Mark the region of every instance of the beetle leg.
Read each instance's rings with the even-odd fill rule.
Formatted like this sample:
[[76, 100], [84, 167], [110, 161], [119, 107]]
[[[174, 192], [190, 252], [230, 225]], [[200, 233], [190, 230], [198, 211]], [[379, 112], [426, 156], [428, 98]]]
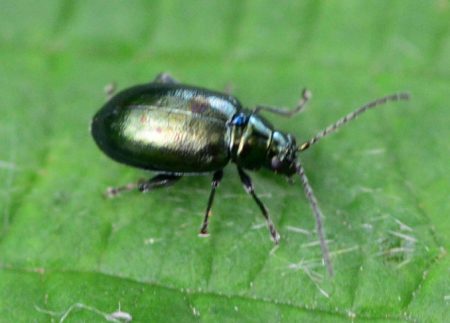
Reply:
[[265, 106], [257, 106], [253, 111], [253, 113], [256, 113], [260, 111], [265, 111], [269, 112], [286, 117], [291, 117], [299, 113], [304, 110], [306, 104], [312, 96], [312, 94], [309, 90], [305, 89], [304, 89], [302, 93], [302, 96], [297, 105], [294, 109], [279, 108], [275, 107]]
[[137, 182], [118, 187], [109, 187], [106, 192], [106, 196], [111, 198], [116, 196], [122, 193], [137, 189], [141, 192], [147, 192], [153, 189], [165, 187], [172, 185], [182, 177], [181, 175], [164, 174], [160, 174], [148, 180], [141, 180]]
[[228, 83], [227, 83], [224, 89], [224, 93], [226, 93], [228, 95], [232, 95], [234, 87], [232, 83], [230, 82]]
[[244, 172], [242, 168], [238, 167], [238, 170], [241, 181], [244, 186], [246, 192], [250, 194], [260, 209], [267, 223], [269, 231], [274, 242], [278, 245], [280, 238], [280, 236], [276, 230], [274, 225], [271, 219], [268, 211], [263, 202], [259, 199], [254, 191], [254, 188], [250, 177]]
[[211, 215], [211, 210], [215, 194], [216, 189], [220, 183], [221, 180], [223, 176], [223, 170], [219, 170], [214, 173], [211, 185], [211, 190], [203, 222], [200, 232], [201, 237], [202, 236], [207, 236], [208, 234], [208, 230], [207, 230], [209, 222], [209, 218]]
[[175, 79], [170, 75], [170, 74], [166, 72], [161, 72], [163, 73], [158, 74], [154, 80], [151, 82], [158, 83], [169, 84], [173, 84], [180, 83]]
[[104, 92], [106, 96], [107, 100], [110, 100], [114, 95], [117, 91], [117, 87], [115, 82], [112, 82], [104, 86]]
[[172, 185], [176, 182], [182, 177], [181, 175], [165, 174], [159, 174], [147, 181], [142, 182], [138, 184], [138, 189], [139, 191], [144, 193], [149, 191], [153, 189], [167, 187]]

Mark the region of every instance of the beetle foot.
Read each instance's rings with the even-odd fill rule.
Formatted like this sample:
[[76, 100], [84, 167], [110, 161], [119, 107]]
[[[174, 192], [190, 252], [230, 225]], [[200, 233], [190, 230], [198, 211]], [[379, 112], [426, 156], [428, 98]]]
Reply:
[[306, 101], [311, 99], [312, 97], [312, 92], [306, 88], [304, 90], [303, 88], [302, 95], [302, 99]]
[[177, 80], [172, 77], [170, 73], [164, 72], [161, 73], [160, 72], [152, 82], [153, 83], [172, 84], [180, 83]]
[[224, 90], [224, 92], [228, 95], [232, 95], [234, 88], [234, 87], [233, 83], [229, 82], [228, 82], [225, 87]]
[[138, 183], [130, 183], [126, 185], [118, 187], [108, 187], [105, 193], [105, 196], [108, 198], [112, 198], [116, 197], [122, 193], [134, 190], [137, 188], [141, 189], [140, 188], [140, 182]]
[[104, 194], [106, 198], [112, 198], [116, 197], [119, 193], [119, 189], [115, 187], [107, 187], [107, 188]]
[[112, 98], [116, 92], [117, 91], [117, 87], [115, 82], [112, 82], [104, 86], [104, 92], [108, 100]]
[[199, 232], [198, 236], [202, 238], [206, 238], [209, 237], [209, 233], [207, 231], [203, 232], [201, 232], [203, 231]]
[[277, 231], [276, 230], [272, 232], [271, 233], [271, 237], [272, 241], [276, 244], [274, 245], [278, 245], [280, 241], [281, 237]]

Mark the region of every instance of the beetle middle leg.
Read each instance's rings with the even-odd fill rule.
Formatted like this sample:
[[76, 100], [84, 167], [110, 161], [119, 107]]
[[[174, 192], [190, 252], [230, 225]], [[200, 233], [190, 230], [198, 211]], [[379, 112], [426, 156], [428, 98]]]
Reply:
[[153, 189], [167, 187], [173, 184], [183, 177], [180, 175], [164, 174], [160, 174], [155, 176], [148, 180], [141, 180], [137, 182], [118, 187], [112, 187], [108, 188], [106, 192], [106, 196], [111, 198], [116, 196], [122, 193], [138, 189], [141, 192], [147, 192]]
[[215, 192], [223, 176], [223, 170], [219, 170], [214, 173], [211, 185], [211, 190], [203, 222], [200, 232], [201, 237], [202, 236], [207, 236], [208, 234], [208, 230], [207, 230], [209, 222], [209, 218], [211, 215], [211, 210], [215, 194]]
[[156, 83], [169, 84], [173, 84], [180, 83], [168, 73], [166, 72], [161, 72], [163, 73], [159, 73], [152, 82]]
[[274, 242], [277, 244], [279, 243], [280, 237], [271, 219], [268, 211], [263, 202], [259, 199], [254, 191], [254, 188], [250, 176], [245, 173], [242, 168], [238, 167], [238, 170], [241, 181], [247, 193], [251, 195], [256, 203], [260, 209], [265, 219], [268, 226], [269, 231]]
[[294, 109], [279, 108], [275, 107], [267, 106], [258, 106], [254, 109], [253, 113], [256, 113], [260, 111], [265, 111], [269, 112], [286, 117], [291, 117], [299, 113], [304, 110], [306, 104], [310, 99], [312, 97], [312, 93], [308, 90], [304, 89], [302, 93], [302, 96], [297, 105]]

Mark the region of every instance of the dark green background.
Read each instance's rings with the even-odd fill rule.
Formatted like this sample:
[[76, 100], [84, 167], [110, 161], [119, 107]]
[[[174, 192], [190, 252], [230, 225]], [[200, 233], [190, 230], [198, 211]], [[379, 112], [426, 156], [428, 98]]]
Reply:
[[[137, 322], [164, 321], [302, 321], [442, 322], [450, 315], [450, 261], [447, 253], [450, 243], [449, 171], [450, 7], [449, 1], [348, 1], [92, 1], [15, 1], [5, 0], [0, 7], [0, 321], [97, 321], [120, 308]], [[172, 188], [143, 195], [134, 192], [111, 201], [101, 197], [105, 187], [135, 180], [147, 174], [116, 164], [103, 156], [91, 139], [88, 130], [90, 118], [104, 102], [103, 86], [115, 81], [120, 88], [148, 81], [161, 71], [169, 71], [184, 82], [220, 90], [231, 84], [235, 95], [248, 107], [260, 103], [293, 107], [305, 85], [315, 95], [306, 113], [290, 120], [268, 115], [279, 128], [296, 134], [299, 141], [305, 140], [325, 126], [365, 102], [391, 92], [408, 89], [414, 97], [409, 103], [391, 104], [365, 116], [303, 154], [302, 159], [324, 213], [336, 276], [330, 280], [320, 262], [320, 248], [315, 244], [314, 220], [299, 183], [289, 186], [284, 179], [262, 171], [253, 175], [256, 189], [270, 209], [283, 241], [275, 253], [258, 209], [243, 190], [233, 167], [228, 168], [217, 196], [209, 240], [197, 237], [210, 186], [210, 177], [188, 177]], [[310, 230], [309, 236], [292, 230], [292, 226]]]

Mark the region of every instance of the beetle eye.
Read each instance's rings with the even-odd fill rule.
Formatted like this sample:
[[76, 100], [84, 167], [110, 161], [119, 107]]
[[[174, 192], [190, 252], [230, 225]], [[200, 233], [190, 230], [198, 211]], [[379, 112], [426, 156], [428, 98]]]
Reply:
[[271, 165], [272, 169], [276, 170], [280, 168], [282, 163], [281, 163], [280, 159], [276, 156], [274, 156], [271, 160]]

